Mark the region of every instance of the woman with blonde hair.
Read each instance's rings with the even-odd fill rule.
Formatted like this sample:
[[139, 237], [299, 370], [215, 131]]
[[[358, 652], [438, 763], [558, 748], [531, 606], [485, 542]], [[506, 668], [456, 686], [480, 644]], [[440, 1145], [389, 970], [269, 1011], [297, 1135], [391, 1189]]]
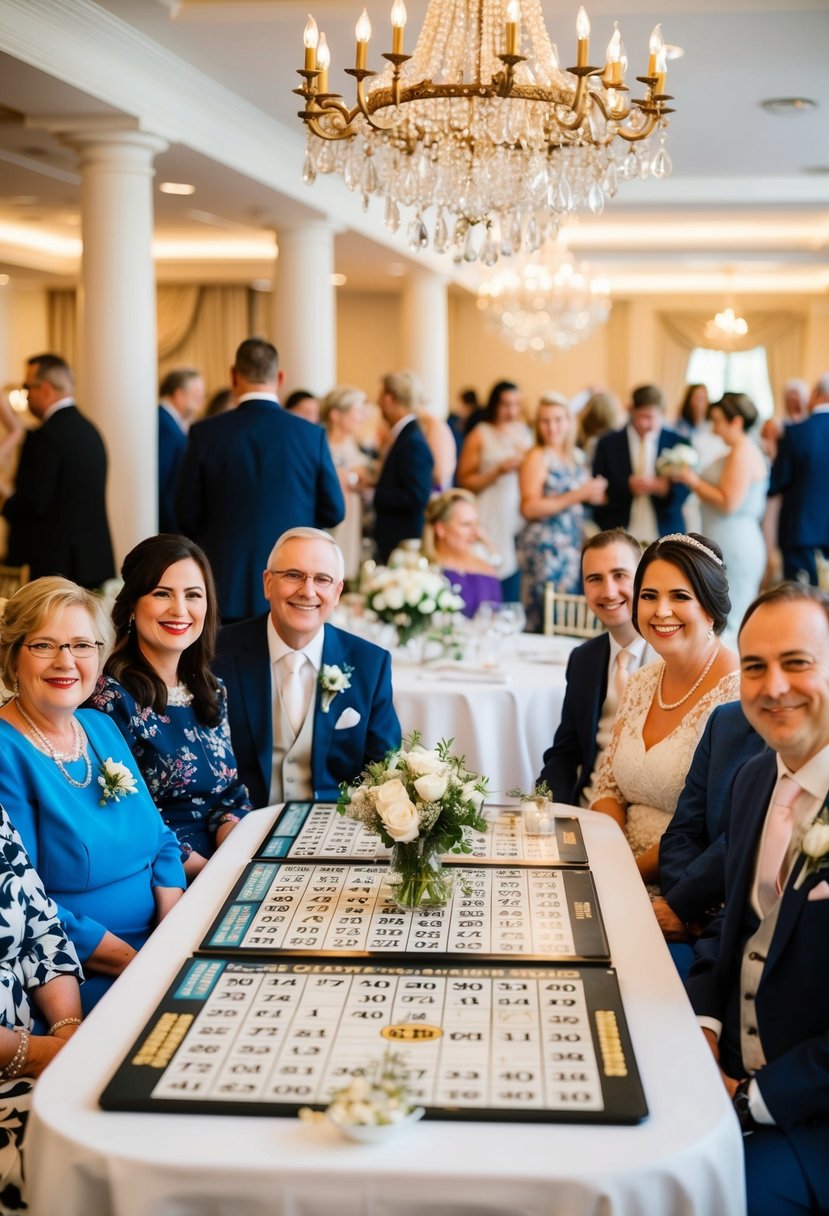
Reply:
[[433, 497], [427, 505], [421, 544], [421, 551], [431, 563], [440, 566], [443, 572], [458, 589], [464, 601], [463, 614], [468, 617], [474, 616], [481, 602], [501, 602], [502, 594], [500, 581], [494, 568], [474, 550], [482, 538], [474, 494], [459, 488], [453, 488]]
[[358, 439], [367, 417], [367, 397], [364, 391], [354, 386], [345, 385], [334, 388], [323, 399], [320, 406], [321, 421], [326, 430], [333, 462], [341, 484], [346, 509], [343, 521], [329, 531], [343, 552], [345, 564], [345, 578], [354, 580], [359, 573], [362, 556], [362, 533], [364, 498], [373, 483], [373, 462], [370, 454], [361, 448]]

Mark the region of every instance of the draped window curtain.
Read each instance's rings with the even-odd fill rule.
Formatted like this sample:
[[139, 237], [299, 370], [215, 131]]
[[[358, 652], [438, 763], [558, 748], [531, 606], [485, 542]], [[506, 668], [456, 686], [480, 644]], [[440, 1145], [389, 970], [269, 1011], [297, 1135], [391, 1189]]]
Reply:
[[[237, 345], [252, 333], [252, 292], [245, 286], [226, 286], [162, 285], [157, 288], [157, 338], [159, 379], [176, 367], [196, 367], [202, 374], [210, 394], [229, 385], [229, 371]], [[77, 308], [75, 290], [60, 289], [48, 292], [49, 348], [61, 353], [71, 364], [77, 364]]]
[[659, 317], [662, 333], [661, 366], [657, 380], [663, 387], [668, 401], [681, 399], [686, 382], [686, 368], [691, 352], [696, 348], [733, 351], [745, 351], [761, 346], [765, 348], [772, 394], [775, 402], [780, 401], [785, 381], [801, 374], [804, 342], [805, 319], [802, 314], [790, 312], [743, 312], [749, 328], [747, 334], [721, 345], [707, 337], [705, 331], [712, 314], [706, 313], [674, 312], [660, 312]]

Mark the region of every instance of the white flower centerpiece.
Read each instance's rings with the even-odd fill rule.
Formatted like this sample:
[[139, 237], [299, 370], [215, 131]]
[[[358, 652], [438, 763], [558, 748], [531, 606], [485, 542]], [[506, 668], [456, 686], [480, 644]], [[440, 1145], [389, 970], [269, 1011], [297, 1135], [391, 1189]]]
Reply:
[[328, 1119], [349, 1138], [369, 1142], [377, 1140], [422, 1117], [424, 1110], [412, 1103], [407, 1084], [410, 1071], [400, 1054], [387, 1049], [381, 1057], [352, 1072], [352, 1079], [348, 1084], [333, 1091], [327, 1111], [323, 1113], [306, 1107], [299, 1110], [299, 1118], [310, 1123]]
[[433, 568], [377, 567], [368, 577], [363, 587], [367, 607], [380, 620], [397, 628], [399, 644], [404, 645], [415, 636], [429, 628], [436, 613], [449, 614], [460, 612], [464, 605], [462, 597], [455, 591], [447, 578]]
[[655, 463], [656, 472], [659, 476], [668, 474], [671, 470], [696, 469], [699, 459], [696, 450], [689, 444], [681, 443], [675, 445], [671, 448], [664, 449], [658, 456]]
[[446, 852], [471, 853], [471, 845], [465, 840], [464, 827], [485, 831], [488, 825], [481, 812], [487, 791], [487, 779], [467, 770], [464, 757], [451, 754], [452, 740], [441, 740], [433, 751], [421, 746], [419, 733], [415, 731], [403, 741], [402, 749], [389, 753], [384, 761], [370, 764], [354, 786], [342, 785], [338, 806], [339, 812], [360, 822], [392, 848], [390, 884], [396, 902], [401, 908], [438, 907], [446, 904], [451, 894], [452, 876], [444, 869], [441, 858]]

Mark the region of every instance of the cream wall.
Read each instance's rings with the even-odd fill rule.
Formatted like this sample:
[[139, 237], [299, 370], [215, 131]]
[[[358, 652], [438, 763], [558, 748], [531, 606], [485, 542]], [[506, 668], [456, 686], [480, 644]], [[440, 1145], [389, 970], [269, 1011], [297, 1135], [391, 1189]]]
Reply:
[[20, 384], [26, 358], [49, 349], [47, 294], [45, 288], [17, 286], [12, 283], [0, 289], [0, 327], [2, 334], [0, 341], [0, 387]]
[[337, 371], [339, 383], [354, 385], [363, 389], [372, 401], [376, 398], [379, 379], [384, 373], [401, 369], [401, 354], [402, 344], [400, 339], [401, 295], [377, 292], [366, 293], [350, 292], [339, 288], [337, 295]]

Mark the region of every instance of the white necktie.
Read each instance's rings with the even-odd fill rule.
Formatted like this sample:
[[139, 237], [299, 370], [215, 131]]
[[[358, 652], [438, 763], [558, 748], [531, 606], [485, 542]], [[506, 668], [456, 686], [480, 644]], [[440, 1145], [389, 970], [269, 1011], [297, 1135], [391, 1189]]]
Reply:
[[302, 651], [291, 651], [280, 660], [283, 672], [281, 688], [283, 707], [294, 737], [298, 734], [302, 727], [306, 711], [306, 691], [301, 671], [307, 659]]
[[787, 861], [793, 827], [793, 805], [803, 788], [791, 777], [783, 775], [774, 796], [774, 801], [768, 813], [757, 868], [757, 898], [763, 916], [767, 916], [781, 894], [783, 871]]
[[617, 653], [612, 679], [612, 685], [616, 701], [617, 709], [621, 702], [630, 673], [629, 668], [633, 655], [628, 649], [622, 649]]

